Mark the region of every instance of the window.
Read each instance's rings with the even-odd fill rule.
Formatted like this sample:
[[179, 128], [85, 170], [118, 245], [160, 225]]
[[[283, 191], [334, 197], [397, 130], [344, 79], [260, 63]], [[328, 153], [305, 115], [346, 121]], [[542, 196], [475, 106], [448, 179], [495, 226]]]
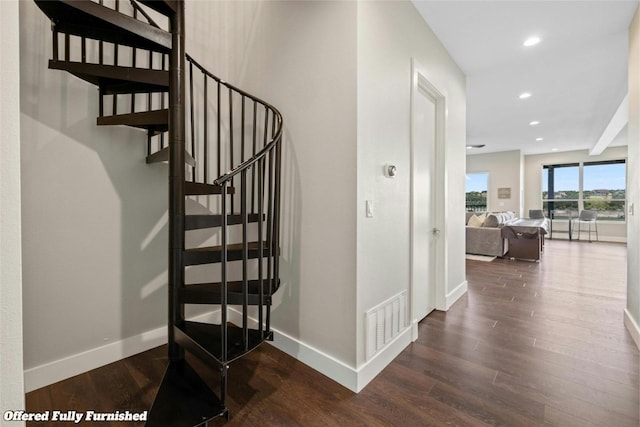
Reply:
[[624, 159], [611, 161], [577, 163], [543, 166], [542, 177], [542, 193], [543, 209], [547, 211], [548, 215], [558, 219], [576, 218], [582, 209], [598, 211], [598, 218], [602, 220], [624, 221], [625, 217], [626, 181], [626, 167]]
[[583, 169], [583, 186], [584, 208], [585, 209], [598, 211], [598, 218], [605, 220], [624, 221], [625, 217], [626, 181], [626, 165], [624, 161], [614, 161], [612, 162], [597, 162], [585, 163]]
[[466, 212], [474, 212], [487, 211], [488, 209], [487, 201], [488, 183], [488, 173], [471, 173], [466, 175]]
[[579, 164], [578, 163], [567, 164], [544, 166], [543, 171], [543, 210], [547, 211], [549, 218], [553, 212], [553, 218], [559, 219], [577, 217], [579, 210]]

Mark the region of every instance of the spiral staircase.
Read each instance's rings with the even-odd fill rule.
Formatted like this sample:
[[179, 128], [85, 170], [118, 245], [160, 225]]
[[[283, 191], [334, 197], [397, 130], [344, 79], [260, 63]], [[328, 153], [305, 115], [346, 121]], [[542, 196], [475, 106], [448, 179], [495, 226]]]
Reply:
[[[147, 163], [169, 162], [168, 350], [170, 362], [147, 419], [148, 426], [187, 426], [202, 425], [217, 417], [229, 417], [226, 402], [229, 364], [273, 337], [270, 327], [271, 298], [279, 286], [279, 238], [282, 117], [273, 106], [221, 80], [185, 53], [184, 4], [182, 0], [34, 0], [52, 22], [53, 50], [49, 68], [68, 72], [98, 87], [98, 126], [126, 125], [146, 131]], [[185, 360], [186, 350], [219, 372], [220, 384], [207, 384]], [[185, 319], [185, 305], [210, 305], [217, 318], [210, 324]], [[186, 232], [207, 232], [206, 241], [215, 245], [186, 247]], [[190, 270], [205, 264], [207, 280], [187, 280]], [[185, 200], [200, 207], [197, 214], [187, 213]]]

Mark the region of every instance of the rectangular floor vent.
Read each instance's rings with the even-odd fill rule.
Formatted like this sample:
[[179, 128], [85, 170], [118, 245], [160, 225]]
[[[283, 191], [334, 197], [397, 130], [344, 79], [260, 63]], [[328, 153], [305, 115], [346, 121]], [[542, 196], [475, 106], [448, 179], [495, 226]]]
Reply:
[[407, 292], [403, 291], [366, 312], [366, 359], [368, 360], [389, 343], [401, 332], [404, 330], [407, 324]]

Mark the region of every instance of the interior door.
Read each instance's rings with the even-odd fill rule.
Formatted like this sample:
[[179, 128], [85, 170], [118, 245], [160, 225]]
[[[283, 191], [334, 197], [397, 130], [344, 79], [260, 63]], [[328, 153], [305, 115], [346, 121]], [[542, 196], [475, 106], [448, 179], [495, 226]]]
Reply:
[[419, 81], [414, 94], [413, 113], [413, 157], [412, 196], [412, 276], [413, 286], [412, 305], [413, 321], [418, 322], [435, 309], [435, 264], [434, 260], [435, 252], [435, 241], [438, 233], [434, 225], [434, 189], [436, 126], [436, 106], [437, 101]]

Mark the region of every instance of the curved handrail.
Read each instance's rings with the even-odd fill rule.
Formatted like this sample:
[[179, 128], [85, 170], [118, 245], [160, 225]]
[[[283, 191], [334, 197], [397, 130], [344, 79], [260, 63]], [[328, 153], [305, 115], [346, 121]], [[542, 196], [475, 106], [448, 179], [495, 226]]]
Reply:
[[228, 172], [227, 172], [215, 180], [214, 179], [214, 184], [220, 186], [238, 174], [247, 169], [264, 157], [274, 148], [281, 138], [282, 132], [282, 119], [280, 113], [276, 109], [272, 110], [278, 117], [278, 129], [276, 134], [266, 146], [255, 155], [249, 159], [243, 162]]
[[272, 135], [271, 139], [267, 142], [263, 148], [248, 159], [236, 166], [233, 166], [231, 170], [221, 175], [213, 181], [213, 184], [220, 186], [232, 179], [235, 176], [246, 170], [263, 158], [271, 151], [281, 139], [283, 130], [282, 126], [283, 122], [281, 113], [272, 105], [257, 97], [225, 81], [214, 75], [207, 70], [191, 56], [186, 54], [186, 60], [192, 64], [204, 74], [218, 83], [233, 91], [262, 105], [267, 109], [272, 112], [277, 126]]

